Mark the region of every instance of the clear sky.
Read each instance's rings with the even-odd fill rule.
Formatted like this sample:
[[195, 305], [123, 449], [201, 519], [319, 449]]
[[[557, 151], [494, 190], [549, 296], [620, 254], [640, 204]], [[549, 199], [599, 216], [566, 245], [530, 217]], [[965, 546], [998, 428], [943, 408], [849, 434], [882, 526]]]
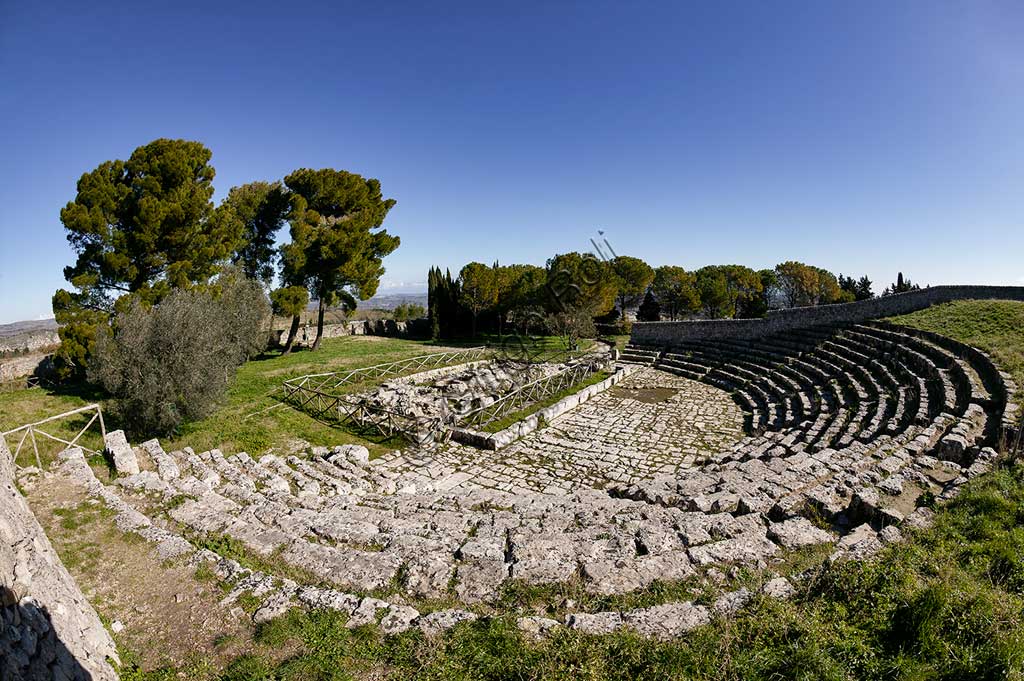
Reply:
[[541, 263], [553, 253], [584, 249], [599, 228], [619, 253], [690, 268], [733, 261], [761, 269], [792, 258], [875, 280], [878, 291], [901, 270], [916, 282], [1024, 284], [1024, 4], [1020, 0], [952, 2], [558, 2], [160, 3], [41, 3], [0, 1], [0, 322], [49, 316], [52, 291], [63, 285], [62, 268], [73, 260], [58, 215], [82, 173], [158, 137], [199, 139], [212, 150], [217, 201], [234, 185], [258, 179], [278, 179], [297, 167], [337, 167], [377, 178], [397, 204], [385, 224], [403, 243], [389, 259], [382, 289], [423, 288], [431, 264], [457, 268], [469, 260]]

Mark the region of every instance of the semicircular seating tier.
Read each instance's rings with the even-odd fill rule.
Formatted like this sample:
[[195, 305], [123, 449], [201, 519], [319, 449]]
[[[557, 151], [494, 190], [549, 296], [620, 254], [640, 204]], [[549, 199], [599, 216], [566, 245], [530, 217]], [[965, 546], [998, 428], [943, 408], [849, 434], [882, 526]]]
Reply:
[[604, 595], [629, 593], [659, 580], [686, 580], [713, 565], [748, 564], [767, 567], [794, 548], [831, 543], [841, 555], [864, 556], [899, 536], [900, 525], [919, 526], [928, 522], [930, 499], [953, 496], [965, 481], [989, 468], [1007, 409], [1007, 380], [982, 352], [948, 339], [878, 323], [805, 329], [758, 340], [693, 340], [666, 347], [628, 347], [622, 358], [727, 390], [745, 411], [747, 435], [726, 450], [711, 454], [703, 465], [633, 484], [562, 494], [511, 494], [482, 488], [439, 490], [413, 473], [398, 474], [369, 460], [364, 447], [308, 448], [302, 455], [164, 451], [155, 439], [135, 449], [142, 472], [118, 478], [113, 486], [98, 485], [80, 465], [74, 470], [100, 495], [113, 495], [154, 524], [208, 547], [225, 537], [322, 587], [329, 586], [366, 599], [384, 593], [416, 598], [457, 600], [466, 604], [494, 602], [511, 581], [540, 585], [579, 581], [587, 591]]

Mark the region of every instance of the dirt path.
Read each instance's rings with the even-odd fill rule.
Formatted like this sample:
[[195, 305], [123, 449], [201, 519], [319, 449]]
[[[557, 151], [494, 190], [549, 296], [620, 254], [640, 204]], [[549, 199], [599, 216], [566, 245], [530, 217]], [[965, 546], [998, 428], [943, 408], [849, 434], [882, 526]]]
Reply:
[[151, 545], [135, 535], [123, 533], [115, 526], [111, 512], [98, 502], [87, 498], [82, 490], [57, 476], [50, 476], [25, 490], [33, 510], [64, 563], [108, 627], [119, 621], [124, 627], [113, 626], [115, 641], [127, 653], [125, 662], [134, 662], [146, 671], [169, 665], [191, 667], [190, 679], [214, 673], [236, 657], [253, 649], [253, 627], [249, 616], [236, 604], [226, 606], [219, 604], [224, 594], [214, 581], [205, 578], [181, 562], [162, 562], [152, 550]]

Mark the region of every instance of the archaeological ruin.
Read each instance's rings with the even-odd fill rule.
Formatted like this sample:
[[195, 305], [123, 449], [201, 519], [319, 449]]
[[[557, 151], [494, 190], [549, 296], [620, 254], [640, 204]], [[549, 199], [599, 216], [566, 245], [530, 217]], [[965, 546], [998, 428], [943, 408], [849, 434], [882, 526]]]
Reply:
[[[349, 615], [348, 627], [375, 622], [388, 634], [417, 628], [431, 635], [481, 615], [513, 581], [539, 587], [578, 580], [588, 592], [604, 595], [628, 594], [659, 581], [685, 580], [740, 566], [769, 570], [793, 550], [826, 545], [832, 560], [865, 559], [912, 528], [928, 526], [932, 513], [924, 498], [950, 499], [970, 479], [988, 470], [1002, 442], [1014, 436], [1020, 419], [1013, 381], [983, 352], [948, 338], [876, 320], [893, 312], [878, 305], [924, 307], [944, 295], [1024, 299], [1024, 290], [949, 292], [939, 287], [903, 297], [790, 313], [760, 322], [687, 322], [639, 324], [621, 356], [604, 347], [560, 362], [517, 363], [478, 351], [389, 368], [380, 365], [372, 386], [336, 373], [287, 380], [288, 406], [380, 428], [387, 419], [399, 434], [431, 432], [377, 459], [358, 444], [327, 448], [310, 442], [271, 452], [166, 451], [157, 439], [131, 445], [120, 432], [107, 433], [106, 444], [120, 474], [111, 485], [98, 480], [80, 448], [67, 448], [51, 470], [12, 469], [8, 446], [0, 447], [3, 479], [61, 476], [116, 512], [118, 528], [149, 541], [161, 558], [206, 565], [228, 588], [227, 603], [248, 594], [259, 601], [252, 618], [263, 622], [294, 608], [330, 608]], [[561, 626], [597, 634], [629, 628], [649, 637], [669, 639], [742, 608], [752, 592], [740, 588], [709, 603], [682, 601], [622, 610], [574, 611], [559, 620], [532, 615], [519, 618], [519, 627], [536, 636]], [[84, 610], [74, 617], [71, 651], [90, 661], [110, 648], [110, 641], [89, 628], [95, 618], [80, 593], [64, 605]], [[13, 575], [23, 591], [4, 601], [4, 616], [29, 602], [42, 603], [54, 584], [73, 589], [59, 564], [30, 582]], [[200, 545], [199, 537], [224, 536], [284, 567], [283, 574], [254, 570]], [[46, 540], [8, 493], [0, 531]], [[767, 578], [762, 592], [783, 599], [795, 591], [793, 579]], [[558, 375], [593, 381], [578, 393], [565, 396]], [[32, 642], [4, 640], [6, 650], [22, 649], [26, 665], [39, 653]], [[435, 609], [416, 605], [453, 601], [458, 605]], [[542, 413], [528, 408], [550, 397]]]

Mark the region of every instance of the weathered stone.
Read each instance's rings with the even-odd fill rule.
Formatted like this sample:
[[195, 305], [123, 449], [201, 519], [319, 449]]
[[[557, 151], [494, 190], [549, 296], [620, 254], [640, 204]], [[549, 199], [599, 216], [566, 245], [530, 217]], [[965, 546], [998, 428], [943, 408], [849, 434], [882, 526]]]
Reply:
[[661, 605], [622, 613], [623, 624], [643, 635], [664, 640], [672, 639], [686, 632], [709, 623], [711, 619], [710, 612], [706, 607], [686, 602]]
[[524, 633], [532, 637], [538, 638], [545, 635], [553, 629], [563, 625], [557, 621], [549, 618], [532, 616], [522, 617], [517, 619], [517, 627]]
[[567, 615], [566, 624], [568, 628], [587, 634], [606, 634], [614, 632], [622, 626], [622, 618], [618, 612], [601, 612], [593, 614], [583, 613], [575, 613]]
[[140, 469], [135, 452], [128, 443], [123, 430], [117, 430], [107, 433], [103, 440], [107, 451], [111, 454], [116, 471], [121, 475], [133, 475], [139, 473]]
[[835, 539], [830, 533], [817, 527], [803, 516], [789, 519], [779, 523], [771, 523], [768, 528], [768, 536], [785, 548], [792, 549], [831, 542]]
[[472, 622], [479, 618], [476, 614], [467, 611], [456, 609], [438, 611], [419, 617], [414, 624], [428, 636], [435, 636], [448, 630], [463, 622]]
[[713, 604], [712, 609], [716, 614], [726, 616], [735, 614], [746, 605], [749, 601], [752, 595], [747, 588], [743, 587], [738, 590], [722, 595]]
[[412, 627], [415, 620], [420, 617], [419, 612], [410, 606], [398, 605], [391, 604], [380, 622], [381, 630], [386, 634], [398, 634], [408, 630]]
[[782, 577], [778, 577], [766, 582], [762, 588], [762, 593], [770, 597], [783, 600], [791, 598], [796, 594], [796, 590], [786, 578]]
[[747, 534], [705, 545], [689, 549], [690, 558], [695, 563], [702, 566], [717, 563], [760, 563], [775, 555], [778, 550], [777, 546], [768, 539], [763, 532], [752, 532]]

